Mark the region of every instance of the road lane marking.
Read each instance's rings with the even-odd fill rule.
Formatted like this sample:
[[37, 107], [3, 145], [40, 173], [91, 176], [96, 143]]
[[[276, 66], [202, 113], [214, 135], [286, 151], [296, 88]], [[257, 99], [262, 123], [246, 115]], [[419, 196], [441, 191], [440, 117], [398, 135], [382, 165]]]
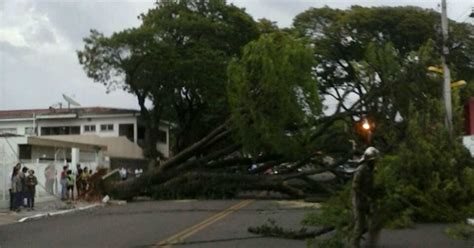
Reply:
[[174, 245], [179, 243], [185, 239], [198, 232], [198, 231], [202, 230], [216, 222], [222, 219], [236, 211], [254, 202], [254, 200], [244, 200], [212, 216], [211, 216], [200, 222], [160, 242], [155, 246], [160, 247], [164, 247], [168, 248]]
[[163, 247], [161, 246], [169, 247], [180, 242], [186, 238], [199, 231], [214, 223], [241, 208], [242, 208], [253, 202], [253, 200], [245, 200], [232, 206], [198, 223], [160, 242], [157, 246]]

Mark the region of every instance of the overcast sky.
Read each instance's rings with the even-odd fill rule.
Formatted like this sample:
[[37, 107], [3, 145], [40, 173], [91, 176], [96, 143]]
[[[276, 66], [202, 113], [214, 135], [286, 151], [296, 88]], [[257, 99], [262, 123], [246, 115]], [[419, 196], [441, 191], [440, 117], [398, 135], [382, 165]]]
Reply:
[[[155, 1], [91, 0], [78, 0], [74, 1], [56, 0], [45, 1], [37, 0], [22, 1], [18, 0], [0, 0], [0, 110], [32, 108], [45, 108], [63, 100], [61, 94], [64, 93], [71, 96], [84, 106], [102, 106], [132, 108], [139, 108], [134, 97], [119, 90], [114, 91], [107, 94], [105, 86], [95, 83], [87, 77], [78, 62], [75, 51], [83, 48], [82, 38], [88, 35], [90, 29], [96, 29], [106, 34], [139, 25], [138, 15], [153, 7]], [[275, 21], [282, 27], [290, 26], [294, 16], [311, 7], [321, 7], [325, 5], [332, 7], [345, 9], [352, 5], [371, 6], [390, 5], [388, 6], [412, 5], [439, 10], [438, 0], [391, 0], [354, 1], [328, 0], [234, 0], [229, 2], [244, 8], [256, 19], [265, 18]], [[467, 20], [474, 0], [448, 0], [448, 14], [451, 19], [462, 21]]]

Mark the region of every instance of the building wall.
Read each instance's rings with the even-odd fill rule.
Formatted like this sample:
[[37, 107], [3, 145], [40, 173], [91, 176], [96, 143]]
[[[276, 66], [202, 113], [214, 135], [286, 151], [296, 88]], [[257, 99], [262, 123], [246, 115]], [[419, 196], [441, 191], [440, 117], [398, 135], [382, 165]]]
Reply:
[[[112, 116], [110, 117], [84, 117], [71, 119], [49, 120], [38, 120], [37, 123], [39, 134], [41, 137], [41, 127], [67, 126], [80, 126], [80, 134], [95, 134], [102, 137], [119, 137], [119, 124], [133, 124], [135, 128], [137, 124], [137, 118], [130, 116]], [[101, 131], [101, 125], [107, 125], [112, 124], [114, 129], [111, 131]], [[96, 128], [95, 132], [85, 132], [84, 127], [87, 125], [94, 125]], [[136, 141], [136, 132], [135, 134], [135, 143]]]
[[[44, 127], [75, 126], [80, 126], [80, 134], [94, 134], [98, 135], [102, 137], [115, 137], [119, 136], [119, 124], [133, 124], [136, 131], [137, 124], [137, 118], [132, 116], [117, 116], [103, 117], [83, 116], [85, 117], [66, 119], [39, 119], [35, 120], [38, 131], [38, 135], [41, 136], [41, 128]], [[34, 122], [32, 118], [30, 119], [19, 120], [11, 121], [6, 121], [0, 120], [0, 131], [3, 129], [16, 129], [16, 134], [23, 135], [27, 134], [27, 128], [33, 128]], [[111, 124], [114, 126], [113, 131], [101, 131], [99, 126], [103, 124]], [[96, 126], [96, 132], [85, 132], [84, 127], [84, 126], [88, 125], [92, 125]], [[136, 136], [137, 132], [135, 132], [134, 139], [136, 143], [137, 138]]]
[[474, 98], [472, 98], [466, 106], [465, 109], [465, 121], [466, 135], [474, 135]]
[[157, 150], [161, 152], [163, 155], [163, 156], [167, 158], [170, 157], [169, 140], [169, 130], [164, 128], [165, 127], [160, 127], [160, 131], [161, 130], [166, 132], [166, 143], [158, 142], [157, 145]]
[[470, 152], [473, 157], [474, 157], [474, 135], [470, 135], [472, 136], [464, 136], [463, 139], [463, 143], [465, 146]]
[[24, 120], [22, 121], [7, 121], [9, 122], [4, 121], [0, 121], [0, 134], [2, 129], [16, 129], [16, 133], [15, 134], [21, 135], [25, 135], [26, 133], [26, 128], [33, 128], [33, 121], [31, 120]]
[[[119, 115], [86, 115], [75, 118], [53, 119], [36, 119], [34, 122], [32, 118], [21, 120], [11, 120], [13, 121], [0, 120], [0, 131], [3, 129], [9, 129], [13, 128], [16, 129], [16, 134], [23, 135], [29, 135], [26, 130], [33, 128], [35, 122], [37, 127], [38, 135], [42, 137], [41, 130], [42, 127], [78, 126], [80, 126], [80, 134], [83, 135], [94, 134], [103, 137], [119, 137], [119, 124], [132, 124], [134, 129], [134, 143], [137, 143], [138, 139], [138, 126], [137, 117], [130, 114], [121, 114]], [[167, 143], [157, 143], [157, 149], [166, 157], [170, 157], [169, 142], [169, 127], [162, 124], [159, 129], [167, 133]], [[113, 131], [101, 131], [101, 124], [113, 124]], [[96, 128], [95, 132], [85, 132], [85, 125], [94, 125]]]
[[[56, 176], [55, 193], [58, 195], [60, 191], [59, 179], [62, 168], [65, 163], [64, 159], [70, 159], [71, 155], [71, 148], [62, 148], [42, 146], [33, 146], [32, 148], [31, 159], [24, 160], [20, 161], [23, 165], [29, 169], [33, 169], [38, 180], [37, 191], [36, 197], [40, 200], [43, 198], [51, 197], [51, 194], [46, 192], [45, 187], [46, 181], [45, 170], [48, 165], [53, 164], [56, 171]], [[18, 156], [19, 152], [19, 145], [27, 143], [27, 137], [10, 137], [6, 138], [0, 137], [0, 208], [4, 208], [8, 206], [9, 195], [8, 190], [10, 186], [11, 175], [14, 165], [19, 162]], [[102, 152], [80, 151], [80, 161], [82, 168], [87, 167], [95, 172], [98, 166], [106, 166], [103, 161]], [[55, 157], [56, 152], [56, 160], [46, 161], [44, 159], [50, 159]], [[70, 165], [70, 168], [75, 172], [75, 166]]]

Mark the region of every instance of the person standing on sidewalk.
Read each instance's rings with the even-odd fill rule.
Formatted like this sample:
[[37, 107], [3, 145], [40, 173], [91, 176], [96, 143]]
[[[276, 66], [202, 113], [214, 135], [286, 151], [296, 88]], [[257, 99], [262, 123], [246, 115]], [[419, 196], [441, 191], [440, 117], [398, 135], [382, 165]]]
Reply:
[[374, 213], [374, 205], [373, 207], [374, 200], [372, 196], [373, 194], [373, 179], [376, 162], [379, 152], [375, 147], [368, 147], [365, 151], [363, 156], [359, 163], [360, 164], [357, 168], [353, 178], [352, 184], [351, 195], [353, 218], [353, 227], [352, 234], [350, 238], [350, 244], [351, 248], [357, 248], [361, 247], [361, 240], [365, 232], [369, 231], [368, 243], [368, 247], [375, 247], [378, 236], [378, 225], [372, 222], [372, 216]]
[[19, 176], [19, 169], [16, 165], [13, 169], [13, 172], [11, 178], [10, 200], [11, 208], [9, 208], [13, 211], [18, 211], [20, 210], [19, 205], [21, 188], [21, 182]]
[[27, 207], [28, 193], [26, 185], [26, 180], [28, 169], [26, 166], [24, 166], [20, 174], [21, 181], [22, 185], [21, 202], [20, 206]]
[[73, 201], [74, 201], [74, 186], [75, 184], [74, 175], [73, 175], [71, 170], [68, 170], [67, 173], [67, 198]]
[[82, 178], [84, 185], [83, 184], [84, 188], [84, 193], [86, 193], [89, 189], [89, 181], [90, 175], [88, 167], [85, 167], [83, 171]]
[[38, 183], [36, 176], [34, 174], [34, 170], [29, 170], [28, 172], [29, 174], [26, 179], [26, 184], [28, 195], [28, 199], [27, 203], [29, 210], [34, 210], [34, 209], [36, 186]]
[[45, 174], [45, 182], [46, 182], [45, 186], [48, 193], [53, 194], [54, 194], [54, 181], [56, 177], [56, 171], [53, 163], [50, 163], [45, 169], [44, 176]]
[[66, 165], [62, 167], [64, 168], [63, 169], [60, 175], [61, 193], [61, 200], [66, 200], [67, 198], [67, 172], [68, 166]]

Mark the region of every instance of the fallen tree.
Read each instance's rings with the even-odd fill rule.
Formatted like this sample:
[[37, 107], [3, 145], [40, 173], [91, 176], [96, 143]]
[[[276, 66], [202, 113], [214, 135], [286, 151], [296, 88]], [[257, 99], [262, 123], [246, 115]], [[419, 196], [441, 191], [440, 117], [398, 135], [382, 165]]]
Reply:
[[[136, 196], [144, 195], [159, 198], [184, 198], [189, 197], [230, 198], [243, 191], [270, 191], [279, 192], [291, 198], [302, 198], [320, 192], [308, 191], [308, 186], [315, 185], [317, 189], [325, 188], [320, 183], [308, 178], [309, 176], [325, 172], [334, 172], [336, 167], [345, 163], [353, 157], [351, 151], [330, 165], [326, 165], [311, 160], [326, 155], [319, 153], [312, 153], [301, 158], [289, 159], [280, 154], [271, 154], [254, 157], [246, 157], [241, 154], [242, 145], [235, 142], [225, 142], [232, 134], [230, 126], [227, 121], [215, 129], [205, 137], [168, 160], [144, 173], [141, 177], [121, 182], [112, 183], [107, 185], [106, 192], [114, 197], [129, 200]], [[282, 174], [265, 175], [264, 172], [280, 166], [286, 166]], [[300, 179], [307, 182], [306, 186], [288, 184], [289, 180]], [[309, 164], [314, 169], [300, 171], [296, 169]], [[250, 171], [253, 164], [257, 167]], [[321, 136], [325, 132], [319, 132]], [[326, 125], [328, 130], [330, 125]]]
[[[340, 106], [336, 114], [329, 117], [321, 117], [321, 105], [316, 91], [314, 78], [310, 75], [314, 62], [310, 50], [303, 42], [283, 33], [275, 33], [262, 36], [259, 40], [251, 42], [245, 47], [242, 59], [233, 61], [229, 66], [229, 86], [227, 91], [231, 113], [230, 118], [193, 144], [182, 150], [173, 157], [159, 165], [152, 168], [139, 178], [110, 185], [107, 192], [118, 198], [130, 199], [138, 195], [147, 195], [159, 198], [184, 197], [232, 197], [243, 191], [273, 191], [282, 193], [288, 197], [304, 197], [325, 187], [317, 186], [318, 182], [303, 183], [291, 183], [301, 179], [308, 182], [307, 176], [312, 175], [296, 170], [304, 165], [319, 166], [318, 172], [329, 171], [332, 167], [325, 166], [319, 161], [314, 161], [315, 157], [328, 155], [325, 153], [315, 153], [315, 150], [325, 150], [324, 144], [318, 144], [319, 138], [327, 134], [336, 122], [358, 112], [347, 111], [340, 113]], [[278, 175], [262, 175], [278, 167]], [[290, 178], [281, 173], [292, 173]], [[358, 102], [353, 105], [354, 109], [360, 106]]]

